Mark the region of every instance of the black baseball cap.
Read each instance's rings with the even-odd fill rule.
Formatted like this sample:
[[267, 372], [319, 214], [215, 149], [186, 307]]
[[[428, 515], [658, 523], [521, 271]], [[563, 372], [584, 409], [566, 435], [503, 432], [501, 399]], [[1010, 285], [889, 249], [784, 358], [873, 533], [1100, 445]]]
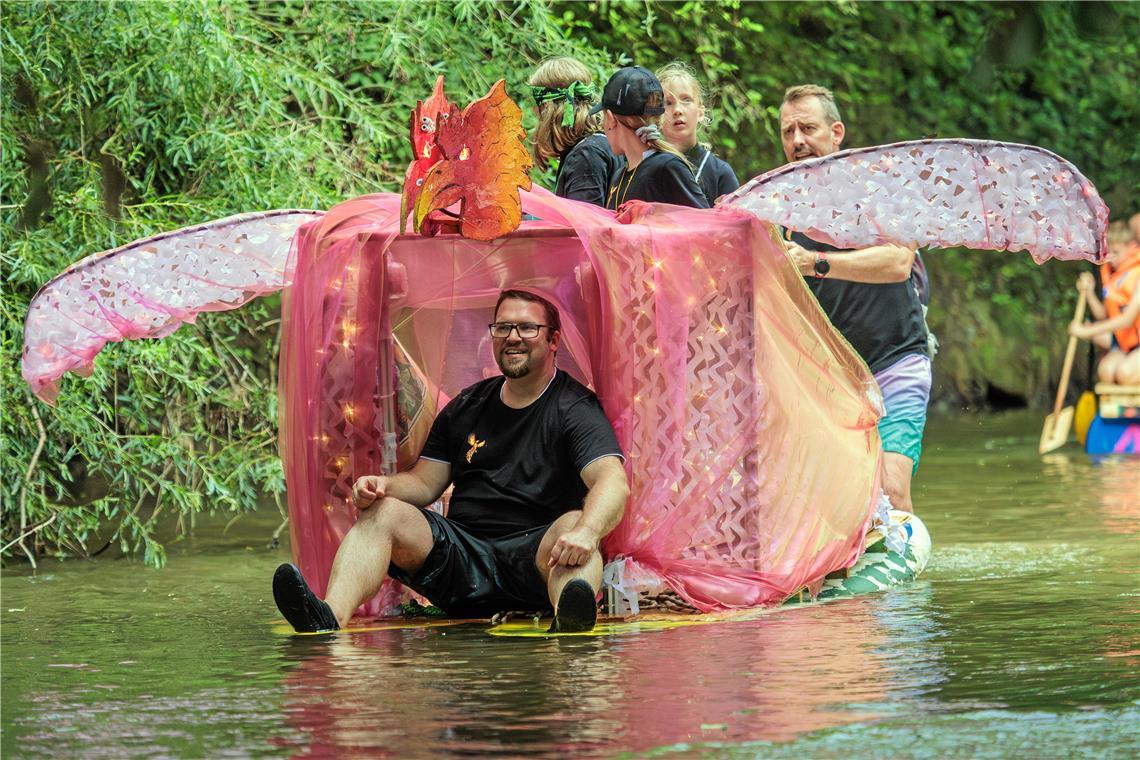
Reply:
[[[647, 69], [637, 66], [633, 66], [620, 69], [613, 74], [605, 86], [601, 102], [590, 109], [590, 116], [604, 110], [608, 110], [615, 114], [629, 116], [650, 116], [663, 114], [665, 110], [663, 89], [657, 77]], [[654, 93], [658, 96], [653, 106], [646, 105]]]

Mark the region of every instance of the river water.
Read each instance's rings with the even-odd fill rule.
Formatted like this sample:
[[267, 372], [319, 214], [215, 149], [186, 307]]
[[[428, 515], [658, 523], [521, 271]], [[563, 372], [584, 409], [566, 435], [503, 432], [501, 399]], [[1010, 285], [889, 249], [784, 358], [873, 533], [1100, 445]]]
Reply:
[[400, 757], [448, 754], [509, 756], [932, 757], [1136, 757], [1140, 750], [1140, 459], [1092, 462], [1074, 445], [1043, 459], [1035, 451], [1041, 416], [1019, 414], [932, 419], [914, 500], [936, 544], [927, 572], [913, 584], [884, 593], [822, 605], [785, 609], [758, 620], [610, 637], [542, 639], [495, 638], [478, 625], [392, 630], [323, 637], [293, 637], [280, 632], [269, 589], [272, 570], [289, 552], [265, 546], [279, 518], [269, 511], [243, 519], [223, 535], [220, 528], [199, 527], [196, 537], [171, 545], [168, 568], [157, 571], [125, 559], [42, 563], [36, 575], [20, 564], [5, 568], [1, 582], [3, 757], [293, 756]]

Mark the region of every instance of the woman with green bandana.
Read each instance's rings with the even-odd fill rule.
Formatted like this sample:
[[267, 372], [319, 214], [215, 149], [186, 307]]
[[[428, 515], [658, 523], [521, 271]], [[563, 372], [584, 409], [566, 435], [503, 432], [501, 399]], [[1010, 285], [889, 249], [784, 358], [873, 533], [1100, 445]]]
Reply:
[[550, 58], [540, 64], [528, 81], [537, 107], [538, 125], [534, 138], [534, 158], [539, 170], [546, 170], [553, 162], [557, 162], [556, 195], [605, 207], [611, 180], [623, 163], [614, 156], [606, 138], [601, 132], [601, 115], [588, 115], [596, 91], [591, 74], [584, 64], [572, 57]]

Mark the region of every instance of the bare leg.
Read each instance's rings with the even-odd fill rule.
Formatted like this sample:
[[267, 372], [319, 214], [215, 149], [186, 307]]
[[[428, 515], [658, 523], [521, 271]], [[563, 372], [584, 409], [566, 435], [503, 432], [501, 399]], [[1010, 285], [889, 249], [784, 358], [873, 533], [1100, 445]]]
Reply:
[[1140, 348], [1135, 348], [1124, 356], [1116, 369], [1116, 375], [1115, 379], [1116, 383], [1120, 385], [1135, 386], [1140, 385]]
[[911, 481], [914, 461], [901, 453], [886, 451], [883, 460], [884, 489], [891, 502], [893, 508], [908, 512], [914, 512], [913, 504], [911, 496]]
[[582, 515], [581, 511], [572, 511], [561, 516], [551, 525], [540, 544], [536, 557], [536, 564], [539, 571], [546, 580], [548, 592], [552, 605], [556, 610], [558, 600], [565, 585], [572, 580], [579, 578], [584, 579], [595, 592], [601, 587], [603, 564], [600, 551], [595, 551], [584, 565], [573, 567], [559, 565], [554, 568], [549, 568], [550, 553], [556, 541], [562, 534], [575, 526]]
[[1106, 351], [1112, 350], [1112, 336], [1105, 334], [1100, 334], [1094, 336], [1089, 339], [1094, 345]]
[[331, 571], [326, 601], [333, 611], [340, 626], [344, 627], [359, 605], [375, 594], [386, 576], [391, 562], [408, 572], [413, 572], [420, 567], [432, 549], [433, 544], [430, 524], [419, 508], [392, 498], [385, 498], [378, 504], [362, 512], [358, 521], [347, 534], [338, 549]]
[[1100, 383], [1113, 384], [1118, 382], [1117, 378], [1119, 370], [1125, 359], [1125, 355], [1120, 351], [1115, 349], [1108, 352], [1100, 361], [1097, 368], [1098, 379]]

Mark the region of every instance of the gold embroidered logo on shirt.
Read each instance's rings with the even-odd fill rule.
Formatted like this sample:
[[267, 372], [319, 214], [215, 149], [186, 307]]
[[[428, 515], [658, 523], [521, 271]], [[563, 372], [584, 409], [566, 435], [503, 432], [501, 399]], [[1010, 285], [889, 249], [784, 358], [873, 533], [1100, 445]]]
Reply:
[[471, 447], [466, 454], [466, 462], [471, 463], [473, 457], [479, 448], [485, 446], [486, 441], [477, 440], [475, 434], [473, 433], [468, 436], [467, 442]]

